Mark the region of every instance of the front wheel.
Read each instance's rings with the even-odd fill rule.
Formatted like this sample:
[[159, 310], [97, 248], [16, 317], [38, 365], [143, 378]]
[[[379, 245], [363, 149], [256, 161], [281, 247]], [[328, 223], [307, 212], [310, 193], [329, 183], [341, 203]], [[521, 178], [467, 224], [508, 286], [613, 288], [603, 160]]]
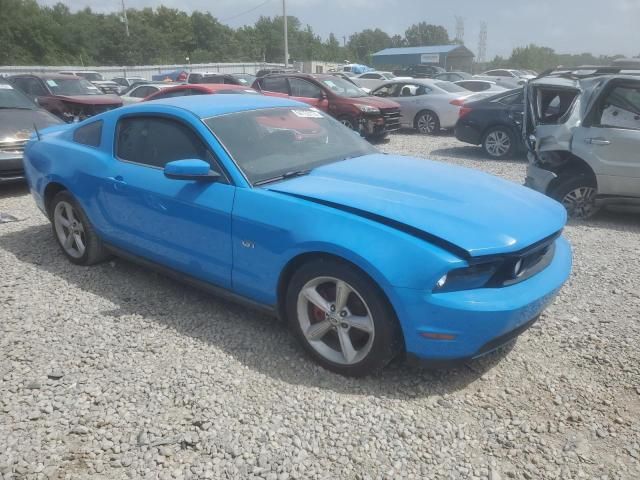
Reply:
[[51, 220], [54, 235], [66, 257], [73, 263], [81, 265], [91, 265], [99, 262], [108, 257], [101, 241], [93, 229], [86, 215], [74, 197], [67, 191], [61, 191], [54, 198], [51, 204]]
[[580, 219], [587, 219], [592, 217], [599, 211], [599, 207], [596, 203], [597, 187], [593, 179], [589, 176], [585, 174], [578, 174], [574, 176], [565, 178], [560, 177], [557, 184], [551, 192], [551, 196], [562, 204], [566, 209], [569, 217]]
[[401, 340], [399, 328], [394, 315], [376, 284], [361, 272], [345, 263], [322, 259], [305, 264], [294, 274], [288, 288], [286, 300], [287, 316], [291, 327], [307, 352], [323, 367], [340, 374], [357, 377], [367, 375], [380, 370], [390, 362], [400, 350]]
[[415, 122], [415, 126], [419, 133], [431, 135], [438, 133], [440, 130], [440, 122], [438, 116], [434, 112], [430, 111], [425, 111], [419, 113], [416, 117]]

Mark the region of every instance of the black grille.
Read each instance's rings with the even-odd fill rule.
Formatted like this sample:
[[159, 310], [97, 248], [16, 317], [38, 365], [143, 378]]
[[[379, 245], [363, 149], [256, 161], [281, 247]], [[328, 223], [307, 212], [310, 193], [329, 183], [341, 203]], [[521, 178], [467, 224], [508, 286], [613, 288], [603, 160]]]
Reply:
[[384, 118], [385, 124], [385, 131], [389, 132], [394, 131], [400, 129], [400, 112], [399, 108], [390, 108], [388, 109], [381, 109], [381, 112]]
[[18, 140], [20, 141], [4, 142], [0, 142], [0, 152], [5, 153], [11, 153], [22, 154], [24, 150], [27, 140]]
[[0, 179], [10, 179], [22, 177], [24, 174], [24, 170], [22, 169], [12, 169], [8, 170], [0, 170]]

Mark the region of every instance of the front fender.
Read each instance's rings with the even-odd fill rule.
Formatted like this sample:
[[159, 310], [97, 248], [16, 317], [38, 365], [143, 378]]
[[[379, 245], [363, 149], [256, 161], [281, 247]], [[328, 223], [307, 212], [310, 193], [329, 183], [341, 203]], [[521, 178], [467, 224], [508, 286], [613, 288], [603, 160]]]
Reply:
[[292, 260], [301, 255], [311, 253], [324, 253], [343, 258], [356, 265], [371, 277], [386, 291], [391, 287], [401, 287], [419, 289], [431, 289], [442, 275], [449, 270], [466, 264], [462, 259], [426, 241], [363, 217], [287, 195], [261, 189], [238, 189], [234, 205], [233, 220], [233, 268], [232, 279], [234, 291], [260, 302], [275, 305], [277, 301], [278, 284], [281, 273]]

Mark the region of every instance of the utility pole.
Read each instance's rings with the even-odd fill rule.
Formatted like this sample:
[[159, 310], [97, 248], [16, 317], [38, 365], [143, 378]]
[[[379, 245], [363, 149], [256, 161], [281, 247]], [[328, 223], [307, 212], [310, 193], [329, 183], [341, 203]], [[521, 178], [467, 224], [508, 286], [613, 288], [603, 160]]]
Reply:
[[128, 38], [130, 35], [129, 30], [128, 21], [125, 4], [124, 0], [122, 0], [122, 8], [123, 20], [125, 27], [125, 33]]
[[285, 68], [289, 67], [288, 66], [289, 55], [288, 52], [288, 40], [287, 23], [286, 4], [286, 0], [282, 0], [283, 13], [284, 29], [284, 60]]
[[481, 22], [480, 26], [480, 30], [478, 46], [478, 53], [476, 61], [478, 63], [483, 63], [486, 61], [487, 39], [487, 26], [486, 22]]

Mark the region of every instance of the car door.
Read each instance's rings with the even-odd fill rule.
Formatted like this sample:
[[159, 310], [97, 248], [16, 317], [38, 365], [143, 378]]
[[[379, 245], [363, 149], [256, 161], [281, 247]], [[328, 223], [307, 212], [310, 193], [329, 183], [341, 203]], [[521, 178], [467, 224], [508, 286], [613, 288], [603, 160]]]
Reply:
[[640, 81], [621, 79], [612, 81], [604, 90], [581, 126], [575, 129], [572, 144], [572, 151], [590, 165], [596, 173], [598, 184], [598, 194], [603, 195], [614, 195], [640, 197], [640, 156], [638, 152], [640, 148]]
[[[228, 289], [231, 284], [232, 249], [231, 244], [231, 213], [235, 191], [199, 132], [183, 120], [169, 116], [135, 115], [120, 118], [115, 129], [115, 141], [112, 170], [98, 196], [99, 205], [109, 226], [109, 241], [131, 253]], [[222, 175], [221, 181], [215, 182], [170, 179], [164, 176], [163, 167], [170, 161], [195, 158], [207, 161]]]
[[288, 79], [291, 98], [308, 104], [328, 113], [329, 107], [329, 103], [326, 95], [322, 88], [304, 79], [295, 77], [291, 77]]
[[401, 108], [401, 124], [414, 128], [414, 120], [418, 112], [426, 108], [430, 109], [434, 109], [433, 105], [429, 103], [429, 96], [432, 92], [432, 89], [422, 84], [406, 83], [396, 84], [396, 88], [393, 94], [392, 100], [400, 104]]
[[366, 73], [356, 78], [356, 83], [361, 86], [369, 89], [373, 89], [380, 85], [384, 80], [381, 74], [375, 73]]

